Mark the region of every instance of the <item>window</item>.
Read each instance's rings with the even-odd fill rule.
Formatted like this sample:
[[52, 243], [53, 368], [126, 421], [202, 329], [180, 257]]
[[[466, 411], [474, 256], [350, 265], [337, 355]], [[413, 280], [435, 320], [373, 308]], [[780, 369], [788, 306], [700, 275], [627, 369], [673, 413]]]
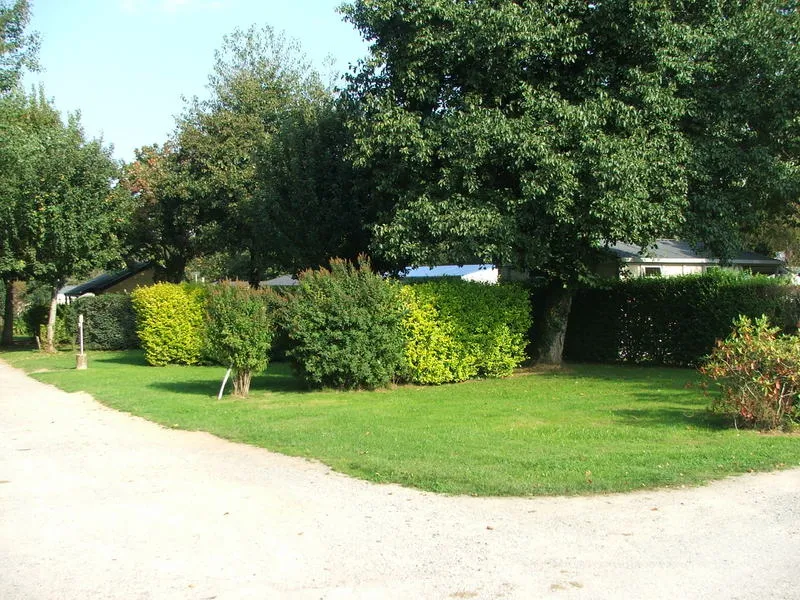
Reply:
[[644, 267], [644, 277], [657, 277], [661, 276], [661, 267], [656, 266], [654, 267]]

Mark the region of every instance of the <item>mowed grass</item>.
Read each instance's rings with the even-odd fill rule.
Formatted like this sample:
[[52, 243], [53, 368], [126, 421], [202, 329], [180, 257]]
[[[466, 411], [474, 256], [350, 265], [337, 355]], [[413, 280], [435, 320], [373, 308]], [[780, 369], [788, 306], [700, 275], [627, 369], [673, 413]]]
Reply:
[[123, 352], [91, 353], [88, 371], [76, 371], [74, 354], [48, 356], [33, 352], [1, 353], [0, 358], [65, 391], [87, 391], [104, 404], [173, 428], [206, 431], [227, 439], [255, 445], [286, 454], [317, 459], [339, 471], [376, 482], [393, 482], [435, 492], [481, 495], [556, 495], [622, 491], [663, 486], [695, 485], [732, 474], [800, 466], [800, 437], [734, 430], [726, 420], [707, 412], [708, 399], [698, 387], [698, 378], [692, 370], [575, 365], [553, 372], [523, 373], [505, 380], [486, 380], [436, 387], [403, 387], [371, 392], [305, 391], [285, 364], [274, 364], [254, 381], [250, 399], [215, 398], [225, 370], [219, 367], [147, 367], [140, 352]]

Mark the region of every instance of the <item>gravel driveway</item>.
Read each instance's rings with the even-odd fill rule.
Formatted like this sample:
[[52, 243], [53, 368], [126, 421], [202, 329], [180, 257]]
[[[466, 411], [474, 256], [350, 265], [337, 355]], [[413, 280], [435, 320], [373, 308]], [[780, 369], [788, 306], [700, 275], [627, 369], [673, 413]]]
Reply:
[[575, 498], [492, 498], [446, 497], [390, 485], [377, 485], [342, 476], [319, 464], [221, 440], [208, 434], [175, 431], [105, 408], [85, 394], [68, 394], [29, 378], [0, 362], [0, 599], [147, 599], [522, 598], [585, 599], [800, 598], [797, 563], [800, 558], [800, 470], [736, 477], [703, 488]]

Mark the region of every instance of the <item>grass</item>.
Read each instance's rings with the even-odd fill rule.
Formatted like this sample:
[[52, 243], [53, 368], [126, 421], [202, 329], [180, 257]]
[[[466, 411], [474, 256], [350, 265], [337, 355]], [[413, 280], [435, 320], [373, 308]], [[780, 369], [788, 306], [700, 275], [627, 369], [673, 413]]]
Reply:
[[406, 387], [370, 392], [305, 391], [285, 364], [271, 365], [265, 374], [255, 378], [249, 399], [215, 398], [225, 370], [219, 367], [146, 367], [140, 352], [91, 353], [89, 371], [76, 371], [74, 354], [45, 355], [29, 351], [0, 353], [0, 358], [65, 391], [87, 391], [109, 407], [135, 414], [168, 427], [202, 431], [295, 456], [314, 458], [341, 472], [376, 482], [393, 482], [436, 492], [481, 495], [556, 495], [622, 491], [663, 486], [695, 485], [732, 474], [800, 466], [800, 437], [733, 430], [724, 418], [707, 413], [708, 399], [697, 386], [697, 376], [691, 370], [577, 365], [558, 371], [523, 374], [504, 380], [488, 380], [436, 387]]

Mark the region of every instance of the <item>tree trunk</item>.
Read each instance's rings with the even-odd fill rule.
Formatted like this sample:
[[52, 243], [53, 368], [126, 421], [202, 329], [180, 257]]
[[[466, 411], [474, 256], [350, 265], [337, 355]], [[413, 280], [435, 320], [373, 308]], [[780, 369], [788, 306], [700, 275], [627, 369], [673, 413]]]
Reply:
[[47, 337], [45, 345], [45, 351], [49, 353], [56, 353], [55, 340], [55, 334], [57, 311], [57, 299], [58, 291], [61, 287], [60, 283], [53, 288], [47, 326]]
[[556, 280], [549, 283], [544, 293], [539, 300], [541, 307], [535, 307], [538, 317], [534, 326], [534, 336], [535, 356], [537, 364], [550, 365], [561, 365], [566, 333], [573, 295], [573, 289], [560, 281]]
[[5, 298], [4, 315], [2, 337], [0, 341], [0, 345], [5, 346], [11, 346], [13, 342], [14, 312], [14, 280], [3, 280], [5, 287]]
[[248, 395], [251, 381], [252, 373], [251, 371], [243, 371], [235, 370], [233, 379], [234, 389], [234, 396], [247, 397]]

